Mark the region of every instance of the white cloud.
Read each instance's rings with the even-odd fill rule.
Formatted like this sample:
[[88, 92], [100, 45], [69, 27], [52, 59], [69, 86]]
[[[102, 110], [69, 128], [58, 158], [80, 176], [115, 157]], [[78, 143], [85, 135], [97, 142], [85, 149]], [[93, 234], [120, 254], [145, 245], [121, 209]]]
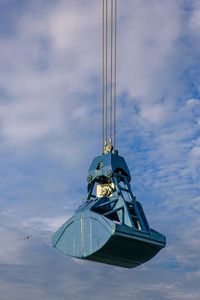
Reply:
[[200, 104], [200, 100], [198, 99], [191, 99], [187, 100], [186, 104], [190, 106], [195, 106]]
[[193, 147], [191, 151], [191, 154], [196, 157], [200, 157], [200, 147], [198, 146], [194, 147]]
[[150, 103], [158, 100], [159, 97], [163, 97], [163, 92], [166, 93], [171, 84], [170, 76], [174, 76], [170, 72], [173, 67], [176, 49], [176, 42], [179, 37], [181, 24], [180, 9], [178, 2], [170, 1], [165, 2], [161, 1], [147, 1], [144, 6], [140, 1], [129, 1], [125, 7], [122, 3], [119, 8], [123, 11], [122, 16], [126, 16], [121, 26], [119, 41], [119, 67], [120, 77], [119, 86], [126, 91], [128, 91], [131, 97], [137, 97], [140, 102], [144, 98], [146, 102]]
[[166, 106], [160, 104], [157, 104], [153, 105], [147, 105], [142, 107], [141, 110], [141, 121], [145, 120], [150, 122], [151, 123], [158, 124], [162, 123], [166, 121], [166, 117], [167, 117], [169, 113], [168, 110], [169, 108]]
[[2, 133], [3, 137], [7, 138], [12, 143], [26, 143], [33, 140], [36, 140], [48, 134], [52, 134], [54, 132], [60, 132], [64, 125], [63, 118], [64, 118], [60, 102], [52, 101], [52, 99], [35, 99], [31, 97], [27, 100], [23, 100], [13, 101], [12, 103], [2, 106], [0, 110], [0, 114], [2, 121]]
[[192, 12], [190, 16], [189, 28], [192, 30], [190, 31], [196, 34], [199, 35], [200, 21], [200, 8], [199, 1], [195, 0], [196, 1], [192, 1], [192, 8], [193, 8]]
[[49, 218], [47, 217], [35, 217], [31, 218], [28, 220], [23, 220], [21, 226], [25, 228], [28, 228], [34, 231], [38, 234], [38, 233], [41, 235], [47, 232], [53, 233], [64, 223], [72, 216], [68, 216], [64, 215], [62, 216]]
[[[66, 3], [59, 2], [54, 8], [48, 8], [44, 14], [42, 13], [36, 16], [34, 12], [24, 15], [17, 24], [17, 35], [9, 37], [3, 40], [0, 54], [0, 58], [3, 62], [0, 74], [1, 84], [8, 93], [12, 100], [7, 102], [3, 95], [1, 97], [5, 103], [0, 105], [0, 115], [2, 123], [1, 132], [3, 137], [11, 144], [24, 144], [44, 138], [52, 136], [52, 133], [64, 134], [69, 136], [73, 126], [73, 115], [72, 110], [77, 111], [77, 107], [80, 107], [78, 98], [81, 94], [94, 91], [94, 87], [89, 83], [91, 76], [96, 76], [98, 68], [96, 61], [101, 60], [97, 53], [99, 40], [98, 35], [99, 19], [95, 17], [94, 11], [96, 5], [87, 6], [83, 5], [83, 11], [76, 5], [66, 5]], [[84, 105], [85, 113], [85, 121], [90, 119], [89, 112]], [[81, 116], [76, 114], [76, 118], [81, 122]], [[91, 14], [93, 20], [88, 18], [88, 13]], [[82, 38], [87, 36], [86, 43]], [[91, 21], [95, 24], [91, 27]]]
[[0, 234], [1, 241], [0, 256], [0, 264], [13, 264], [15, 265], [24, 263], [23, 256], [23, 254], [26, 248], [26, 241], [24, 240], [25, 234], [23, 234], [23, 232], [18, 231], [15, 229], [9, 228], [6, 226], [2, 226], [2, 224], [1, 223]]

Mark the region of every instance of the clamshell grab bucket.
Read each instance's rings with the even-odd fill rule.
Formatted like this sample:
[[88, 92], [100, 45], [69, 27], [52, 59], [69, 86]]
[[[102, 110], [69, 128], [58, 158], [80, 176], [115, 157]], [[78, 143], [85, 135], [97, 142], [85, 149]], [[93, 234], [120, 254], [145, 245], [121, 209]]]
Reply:
[[[104, 154], [95, 158], [89, 170], [88, 177], [88, 192], [86, 198], [83, 203], [69, 220], [59, 228], [52, 238], [52, 245], [65, 254], [73, 257], [95, 261], [127, 268], [133, 268], [147, 261], [157, 254], [166, 245], [166, 238], [160, 233], [150, 228], [141, 205], [135, 198], [131, 192], [130, 183], [131, 177], [127, 166], [123, 158], [115, 151], [114, 153]], [[99, 184], [97, 187], [97, 196], [93, 194], [95, 184]]]

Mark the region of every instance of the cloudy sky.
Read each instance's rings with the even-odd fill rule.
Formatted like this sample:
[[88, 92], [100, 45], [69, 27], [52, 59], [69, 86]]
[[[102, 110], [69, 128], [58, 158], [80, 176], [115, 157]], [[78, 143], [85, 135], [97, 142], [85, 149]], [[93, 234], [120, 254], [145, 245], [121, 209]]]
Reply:
[[93, 157], [101, 153], [101, 0], [0, 0], [0, 195], [0, 300], [58, 300], [75, 299], [79, 300], [120, 299], [199, 300], [200, 289], [200, 152], [200, 2], [195, 0], [118, 0], [118, 49], [117, 110], [118, 114], [117, 135], [117, 149], [125, 157], [133, 176], [133, 192], [143, 205], [151, 227], [167, 235], [167, 246], [154, 258], [142, 266], [129, 270], [95, 263], [76, 260], [61, 254], [51, 246], [51, 234], [71, 215], [85, 196], [87, 171]]

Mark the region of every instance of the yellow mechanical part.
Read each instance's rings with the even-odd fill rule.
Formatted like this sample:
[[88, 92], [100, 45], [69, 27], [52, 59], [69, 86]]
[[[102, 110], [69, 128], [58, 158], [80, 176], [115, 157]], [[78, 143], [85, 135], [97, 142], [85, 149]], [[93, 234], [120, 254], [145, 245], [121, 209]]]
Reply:
[[108, 154], [109, 153], [113, 150], [113, 146], [110, 144], [111, 145], [106, 145], [104, 148], [104, 154]]
[[104, 197], [111, 197], [113, 192], [115, 191], [115, 187], [114, 183], [111, 183], [107, 184], [103, 184], [97, 185], [97, 190], [96, 194], [97, 198]]

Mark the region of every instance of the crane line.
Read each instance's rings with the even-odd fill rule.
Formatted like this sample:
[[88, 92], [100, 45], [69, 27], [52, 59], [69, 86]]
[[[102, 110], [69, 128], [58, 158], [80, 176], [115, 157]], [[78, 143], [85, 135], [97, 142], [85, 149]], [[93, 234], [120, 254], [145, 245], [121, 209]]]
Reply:
[[[116, 56], [117, 50], [116, 52], [117, 44], [117, 0], [110, 0], [110, 38], [109, 36], [110, 42], [110, 48], [108, 48], [108, 0], [102, 0], [102, 148], [104, 153], [108, 153], [115, 149], [116, 139], [116, 79], [117, 73], [116, 63], [117, 61]], [[110, 118], [109, 123], [110, 127], [109, 145], [108, 144], [108, 110], [110, 114]], [[108, 92], [110, 93], [110, 105], [108, 108]], [[110, 64], [108, 69], [108, 56], [110, 50]], [[109, 85], [108, 78], [108, 70], [110, 73], [110, 83]], [[114, 71], [113, 68], [113, 51], [114, 53]], [[114, 34], [114, 48], [113, 45], [113, 32]], [[113, 10], [114, 12], [114, 23], [113, 20]], [[113, 148], [112, 141], [115, 143]], [[114, 76], [114, 82], [112, 81]], [[108, 87], [111, 89], [108, 91]], [[114, 112], [112, 111], [114, 106]], [[114, 88], [114, 93], [112, 92]]]
[[113, 39], [113, 0], [111, 0], [111, 28], [110, 33], [111, 31], [110, 44], [110, 145], [112, 145], [112, 94], [113, 84], [112, 80], [113, 70]]
[[116, 63], [117, 63], [116, 59], [117, 55], [117, 1], [115, 0], [115, 38], [114, 55], [114, 148], [115, 150], [116, 142], [116, 81], [117, 77], [116, 79], [117, 68]]
[[104, 25], [104, 13], [105, 15], [104, 8], [104, 0], [102, 2], [102, 152], [104, 152], [104, 130], [105, 132], [104, 125], [104, 119], [105, 111], [104, 113], [105, 108], [104, 99], [105, 88], [104, 83], [104, 64], [105, 66], [104, 57], [104, 47], [105, 49], [104, 40], [105, 40], [104, 35], [104, 30], [105, 32]]
[[105, 63], [106, 67], [105, 65], [106, 71], [106, 113], [105, 130], [105, 137], [106, 135], [105, 142], [105, 146], [107, 146], [107, 126], [108, 120], [107, 116], [108, 108], [107, 98], [108, 94], [108, 75], [107, 77], [108, 73], [108, 4], [107, 0], [106, 1], [106, 61]]

